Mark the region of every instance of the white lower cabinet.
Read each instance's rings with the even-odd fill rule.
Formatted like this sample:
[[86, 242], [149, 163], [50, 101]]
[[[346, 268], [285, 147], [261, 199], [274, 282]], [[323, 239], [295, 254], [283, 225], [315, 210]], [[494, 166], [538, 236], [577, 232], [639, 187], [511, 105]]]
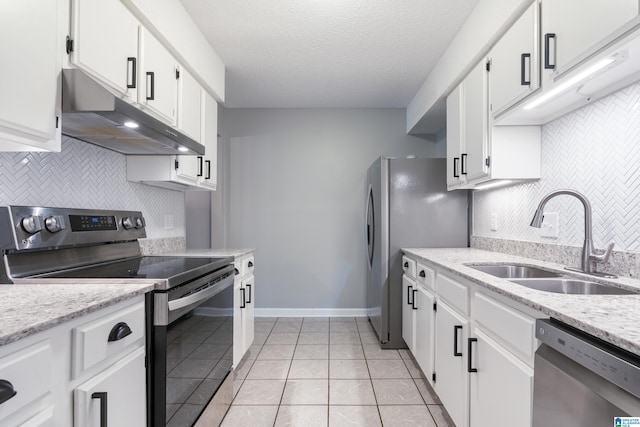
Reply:
[[403, 293], [402, 308], [402, 335], [405, 342], [410, 351], [415, 354], [415, 321], [416, 313], [414, 299], [417, 291], [415, 281], [410, 278], [406, 275], [403, 275], [402, 280], [402, 289]]
[[101, 427], [109, 424], [117, 426], [144, 426], [146, 422], [145, 353], [144, 348], [139, 348], [132, 353], [126, 356], [104, 371], [98, 374], [74, 390], [74, 427]]
[[[0, 404], [0, 426], [44, 427], [63, 426], [103, 426], [108, 424], [100, 423], [100, 416], [106, 414], [109, 426], [146, 426], [146, 379], [145, 356], [144, 296], [140, 295], [131, 299], [72, 320], [7, 345], [0, 346], [0, 380], [6, 381], [1, 385], [11, 387], [16, 394]], [[131, 331], [117, 333], [124, 323]], [[113, 338], [109, 340], [111, 332], [115, 330]], [[100, 404], [106, 405], [106, 413]]]
[[531, 427], [532, 414], [533, 368], [523, 363], [504, 347], [479, 328], [474, 328], [473, 334], [476, 340], [472, 343], [471, 366], [478, 371], [470, 373], [469, 394], [469, 413], [471, 426], [486, 426], [495, 425], [500, 420], [508, 420], [509, 427]]
[[253, 343], [255, 334], [254, 321], [255, 316], [254, 311], [255, 293], [253, 269], [255, 261], [253, 255], [250, 254], [236, 259], [234, 263], [237, 272], [234, 284], [234, 339], [233, 364], [236, 368], [244, 356]]
[[538, 344], [534, 334], [535, 318], [547, 317], [541, 313], [491, 292], [480, 286], [427, 263], [423, 260], [412, 260], [421, 263], [426, 277], [435, 277], [425, 283], [435, 282], [435, 295], [431, 290], [403, 275], [403, 336], [416, 361], [431, 384], [457, 427], [484, 427], [506, 422], [509, 426], [522, 427], [531, 427], [534, 354]]
[[469, 425], [469, 376], [467, 362], [467, 345], [469, 333], [469, 321], [451, 308], [444, 302], [438, 302], [436, 317], [436, 331], [435, 364], [436, 380], [433, 385], [435, 390], [457, 427], [464, 427]]
[[435, 313], [434, 309], [435, 299], [435, 295], [425, 289], [419, 284], [415, 296], [415, 324], [414, 328], [415, 332], [414, 351], [414, 355], [417, 362], [421, 367], [426, 378], [432, 380], [434, 361], [435, 323]]

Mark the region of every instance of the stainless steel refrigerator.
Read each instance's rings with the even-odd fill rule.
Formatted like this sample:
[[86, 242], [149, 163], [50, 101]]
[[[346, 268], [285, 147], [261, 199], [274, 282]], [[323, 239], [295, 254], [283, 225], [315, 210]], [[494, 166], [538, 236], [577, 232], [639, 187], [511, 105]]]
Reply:
[[369, 319], [377, 333], [382, 348], [406, 348], [402, 335], [402, 300], [401, 289], [402, 283], [401, 248], [440, 247], [468, 247], [468, 192], [463, 190], [446, 191], [446, 159], [396, 158], [381, 157], [372, 164], [367, 173], [366, 237], [368, 250], [367, 287], [367, 306]]

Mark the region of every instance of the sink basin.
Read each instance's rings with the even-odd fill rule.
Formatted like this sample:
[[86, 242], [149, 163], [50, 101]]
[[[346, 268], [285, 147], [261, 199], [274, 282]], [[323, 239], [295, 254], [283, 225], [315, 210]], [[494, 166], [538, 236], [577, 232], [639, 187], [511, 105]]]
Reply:
[[479, 264], [475, 265], [467, 265], [469, 267], [488, 274], [501, 278], [511, 279], [526, 278], [560, 277], [562, 276], [562, 274], [541, 269], [535, 267], [516, 264], [504, 264], [500, 265], [492, 264]]
[[570, 277], [560, 277], [556, 278], [519, 279], [512, 279], [511, 282], [533, 289], [543, 291], [555, 293], [588, 295], [592, 294], [599, 295], [616, 295], [635, 294], [640, 293], [640, 291], [634, 291]]

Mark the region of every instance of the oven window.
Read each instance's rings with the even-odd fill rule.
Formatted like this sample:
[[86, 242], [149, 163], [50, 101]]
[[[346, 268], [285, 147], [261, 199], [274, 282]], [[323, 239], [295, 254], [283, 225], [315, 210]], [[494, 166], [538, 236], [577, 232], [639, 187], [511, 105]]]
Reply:
[[167, 327], [167, 341], [166, 418], [167, 424], [192, 425], [200, 415], [232, 368], [233, 348], [233, 320], [231, 315], [213, 315], [205, 309], [201, 310], [196, 309], [195, 314], [190, 313], [180, 318]]

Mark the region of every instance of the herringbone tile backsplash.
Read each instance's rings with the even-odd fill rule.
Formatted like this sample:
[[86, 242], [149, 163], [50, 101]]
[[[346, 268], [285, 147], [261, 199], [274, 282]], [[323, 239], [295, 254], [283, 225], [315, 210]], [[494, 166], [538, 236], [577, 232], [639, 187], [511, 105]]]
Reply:
[[[584, 238], [584, 222], [583, 208], [579, 201], [573, 197], [561, 196], [551, 200], [545, 208], [545, 212], [560, 212], [559, 239], [540, 238], [540, 230], [528, 226], [541, 197], [554, 190], [564, 188], [574, 189], [586, 195], [592, 204], [594, 245], [601, 249], [611, 242], [615, 242], [617, 250], [640, 251], [640, 84], [635, 84], [545, 125], [542, 129], [542, 177], [538, 182], [488, 191], [475, 191], [474, 196], [474, 234], [478, 236], [552, 243], [581, 246]], [[498, 231], [490, 231], [490, 213], [496, 213], [498, 218]]]
[[[141, 210], [147, 223], [147, 237], [152, 238], [177, 237], [185, 235], [184, 218], [184, 193], [130, 182], [126, 181], [126, 156], [121, 154], [70, 138], [63, 137], [61, 153], [0, 153], [0, 205], [28, 205], [79, 208]], [[174, 229], [164, 230], [165, 215], [174, 215]]]

